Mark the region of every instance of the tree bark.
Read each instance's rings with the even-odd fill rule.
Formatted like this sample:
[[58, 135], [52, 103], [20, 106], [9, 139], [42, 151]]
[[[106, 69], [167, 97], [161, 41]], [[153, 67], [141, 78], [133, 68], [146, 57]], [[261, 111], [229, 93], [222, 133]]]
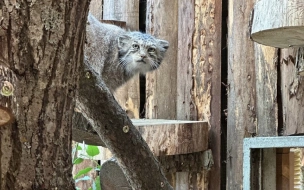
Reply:
[[0, 184], [0, 189], [74, 189], [71, 175], [72, 171], [71, 158], [72, 122], [78, 73], [80, 64], [83, 60], [83, 44], [85, 36], [85, 27], [89, 1], [85, 0], [68, 1], [58, 0], [30, 1], [18, 0], [0, 2], [1, 31], [0, 44], [0, 62], [2, 69], [11, 72], [1, 72], [1, 75], [14, 85], [14, 93], [9, 97], [0, 96], [1, 105], [10, 108], [16, 119], [12, 124], [0, 128], [0, 173], [1, 177]]
[[102, 80], [89, 65], [83, 65], [82, 72], [80, 73], [79, 88], [79, 93], [77, 99], [77, 106], [81, 112], [89, 121], [107, 147], [108, 147], [116, 158], [132, 188], [136, 190], [143, 189], [155, 190], [164, 189], [173, 189], [165, 177], [158, 162], [150, 151], [148, 146], [130, 120], [123, 109], [118, 104]]

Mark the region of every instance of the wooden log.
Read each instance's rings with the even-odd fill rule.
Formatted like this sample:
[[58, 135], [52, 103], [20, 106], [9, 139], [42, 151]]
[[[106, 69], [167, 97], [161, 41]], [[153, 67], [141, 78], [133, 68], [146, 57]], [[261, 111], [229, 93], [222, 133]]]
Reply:
[[304, 6], [304, 2], [301, 0], [261, 0], [256, 3], [254, 8], [253, 19], [251, 31], [251, 36], [253, 40], [259, 43], [266, 45], [275, 47], [286, 48], [292, 46], [304, 46], [304, 16], [303, 12]]
[[243, 172], [242, 174], [243, 152], [243, 138], [248, 137], [256, 133], [256, 129], [255, 112], [254, 108], [256, 104], [255, 99], [256, 99], [255, 92], [255, 75], [254, 52], [254, 43], [249, 39], [250, 34], [248, 30], [248, 25], [250, 17], [250, 13], [253, 7], [255, 0], [239, 1], [230, 0], [228, 4], [229, 4], [228, 12], [229, 16], [228, 21], [228, 100], [227, 136], [227, 190], [241, 190], [242, 186]]

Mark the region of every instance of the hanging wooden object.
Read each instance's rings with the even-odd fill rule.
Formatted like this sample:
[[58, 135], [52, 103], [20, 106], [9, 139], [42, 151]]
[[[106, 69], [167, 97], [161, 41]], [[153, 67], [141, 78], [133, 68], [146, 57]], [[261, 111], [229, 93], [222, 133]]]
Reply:
[[286, 48], [296, 46], [304, 46], [304, 0], [259, 0], [255, 5], [252, 15], [251, 36], [253, 40], [261, 44], [274, 47], [282, 48]]

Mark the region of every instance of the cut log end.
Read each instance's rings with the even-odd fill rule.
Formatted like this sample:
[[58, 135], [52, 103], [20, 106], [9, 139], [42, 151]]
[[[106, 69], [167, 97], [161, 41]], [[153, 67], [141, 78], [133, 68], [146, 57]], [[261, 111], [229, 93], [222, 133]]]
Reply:
[[292, 27], [286, 27], [273, 29], [263, 30], [256, 32], [252, 32], [251, 36], [254, 41], [261, 44], [274, 47], [280, 48], [284, 48], [300, 46], [304, 46], [304, 26], [294, 26]]

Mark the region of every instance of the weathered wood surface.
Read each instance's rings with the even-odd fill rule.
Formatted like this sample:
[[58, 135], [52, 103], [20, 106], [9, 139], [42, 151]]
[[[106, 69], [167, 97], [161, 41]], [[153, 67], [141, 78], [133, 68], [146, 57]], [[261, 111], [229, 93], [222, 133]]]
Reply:
[[[103, 13], [103, 20], [113, 20], [122, 21], [126, 22], [126, 28], [132, 30], [139, 30], [139, 0], [134, 0], [124, 1], [123, 3], [119, 0], [104, 0], [103, 5], [104, 6]], [[115, 97], [119, 103], [127, 113], [130, 118], [139, 118], [140, 97], [139, 90], [139, 75], [135, 76], [135, 77], [119, 88], [118, 88], [114, 94]]]
[[145, 120], [134, 120], [132, 121], [140, 133], [147, 143], [151, 150], [155, 156], [165, 155], [169, 155], [184, 154], [198, 152], [203, 151], [208, 149], [208, 122], [175, 121], [164, 121], [166, 122], [151, 119], [153, 121]]
[[228, 9], [229, 13], [228, 22], [228, 107], [227, 130], [227, 190], [242, 190], [242, 182], [243, 176], [242, 172], [243, 160], [243, 138], [248, 137], [256, 133], [256, 119], [255, 121], [256, 114], [254, 108], [256, 104], [255, 99], [255, 85], [256, 87], [254, 56], [254, 46], [249, 34], [248, 25], [252, 8], [255, 1], [254, 0], [242, 1], [236, 1], [230, 0]]
[[[169, 155], [184, 154], [203, 151], [208, 149], [208, 123], [203, 121], [189, 121], [173, 120], [151, 119], [133, 119], [132, 121], [133, 125], [137, 128], [155, 156], [165, 155]], [[80, 142], [80, 143], [84, 141], [86, 144], [90, 144], [102, 146], [105, 146], [101, 139], [98, 136], [98, 135], [90, 125], [85, 126], [87, 127], [81, 128], [74, 128], [73, 132], [75, 131], [80, 136], [73, 135], [75, 141]]]
[[281, 52], [280, 69], [280, 73], [281, 77], [280, 82], [282, 98], [282, 129], [280, 133], [285, 135], [300, 134], [304, 134], [304, 118], [301, 113], [304, 113], [304, 88], [303, 77], [298, 74], [298, 67], [300, 59], [297, 59], [297, 55], [300, 56], [304, 56], [303, 48], [297, 49], [299, 48], [291, 48], [287, 49], [282, 49]]
[[178, 1], [164, 0], [147, 0], [147, 10], [146, 31], [151, 34], [155, 36], [169, 41], [170, 45], [163, 62], [159, 69], [154, 72], [147, 74], [146, 79], [146, 118], [151, 119], [157, 118], [158, 119], [176, 119], [176, 101], [177, 89], [176, 85], [177, 75], [177, 65], [178, 35]]
[[259, 43], [266, 45], [275, 47], [286, 48], [292, 46], [304, 46], [304, 13], [303, 15], [304, 4], [303, 0], [260, 0], [255, 4], [253, 18], [252, 22], [251, 35], [253, 40]]
[[[221, 56], [222, 14], [222, 2], [219, 0], [196, 0], [194, 5], [195, 17], [194, 24], [195, 30], [193, 34], [192, 59], [191, 57], [193, 69], [192, 77], [193, 84], [191, 93], [192, 93], [194, 108], [191, 115], [195, 116], [194, 120], [207, 120], [210, 125], [209, 140], [209, 146], [212, 150], [214, 160], [214, 164], [209, 175], [208, 185], [205, 181], [205, 185], [210, 189], [215, 190], [221, 189], [221, 182], [219, 179], [221, 175], [221, 116]], [[179, 54], [183, 55], [185, 53], [181, 51]]]
[[[75, 104], [75, 98], [79, 67], [83, 60], [83, 47], [85, 39], [85, 25], [89, 4], [88, 0], [70, 1], [57, 1], [46, 0], [42, 1], [0, 1], [1, 29], [5, 29], [4, 35], [0, 37], [0, 56], [1, 74], [15, 85], [13, 96], [7, 98], [5, 106], [10, 108], [16, 119], [12, 124], [0, 127], [0, 189], [64, 189], [69, 190], [75, 188], [71, 178], [72, 167], [71, 160], [71, 151], [72, 117]], [[15, 75], [15, 80], [9, 72], [3, 73], [2, 66], [8, 67]], [[1, 103], [3, 99], [0, 95]]]
[[82, 66], [80, 75], [79, 84], [79, 89], [77, 99], [77, 107], [84, 116], [90, 123], [103, 141], [116, 158], [119, 164], [133, 189], [173, 189], [165, 177], [157, 161], [153, 155], [145, 141], [142, 138], [140, 134], [124, 111], [119, 105], [100, 77], [90, 66], [84, 65]]
[[[211, 173], [214, 179], [209, 188], [214, 189], [220, 189], [220, 184], [217, 179], [220, 175], [220, 138], [221, 134], [220, 127], [220, 95], [221, 45], [221, 1], [185, 0], [179, 0], [177, 5], [173, 2], [152, 0], [148, 2], [148, 10], [147, 31], [157, 34], [159, 30], [165, 33], [171, 45], [170, 48], [176, 48], [167, 56], [170, 65], [163, 64], [160, 70], [153, 75], [147, 76], [147, 118], [167, 118], [193, 120], [207, 120], [211, 128], [209, 139], [212, 143], [211, 147], [214, 151], [216, 163]], [[208, 184], [207, 180], [196, 181], [191, 179], [198, 177], [205, 180], [206, 176], [205, 171], [201, 170], [200, 172], [180, 175], [178, 174], [180, 181], [188, 181], [187, 188], [207, 188]], [[164, 28], [158, 29], [161, 26], [171, 26]], [[174, 13], [175, 8], [179, 11]], [[173, 10], [168, 13], [168, 9]], [[172, 97], [178, 97], [173, 100]], [[175, 5], [169, 5], [170, 3]]]
[[[255, 68], [256, 88], [256, 106], [252, 106], [247, 108], [255, 112], [257, 120], [256, 123], [257, 127], [256, 136], [278, 136], [278, 88], [277, 90], [278, 77], [277, 68], [279, 63], [278, 50], [275, 48], [262, 45], [254, 43]], [[247, 81], [250, 77], [252, 76], [247, 76]]]
[[129, 184], [127, 180], [124, 175], [123, 171], [122, 170], [115, 159], [114, 160], [113, 158], [108, 160], [101, 165], [100, 175], [101, 189], [104, 190], [130, 190], [132, 189]]
[[89, 10], [91, 14], [95, 16], [98, 20], [102, 20], [103, 18], [103, 0], [91, 0]]

